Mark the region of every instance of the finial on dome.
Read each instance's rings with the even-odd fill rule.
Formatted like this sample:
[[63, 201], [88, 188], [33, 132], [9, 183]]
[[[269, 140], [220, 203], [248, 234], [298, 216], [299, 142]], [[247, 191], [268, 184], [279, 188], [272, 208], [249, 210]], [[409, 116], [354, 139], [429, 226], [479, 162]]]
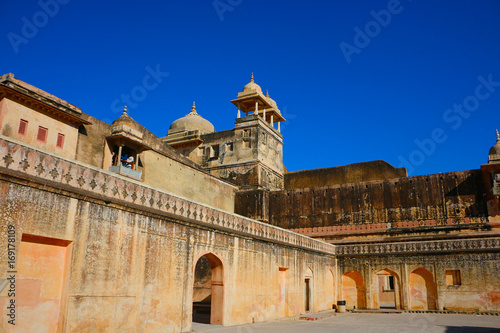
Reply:
[[266, 97], [269, 97], [269, 94], [267, 88], [266, 91]]
[[500, 141], [500, 135], [498, 129], [496, 131], [496, 135], [497, 141]]
[[254, 78], [253, 73], [252, 71], [251, 78], [250, 82], [254, 82]]
[[192, 110], [191, 108], [191, 113], [197, 114], [197, 113], [195, 105], [195, 101], [193, 101]]
[[123, 111], [122, 115], [126, 115], [127, 113], [127, 105], [125, 105]]

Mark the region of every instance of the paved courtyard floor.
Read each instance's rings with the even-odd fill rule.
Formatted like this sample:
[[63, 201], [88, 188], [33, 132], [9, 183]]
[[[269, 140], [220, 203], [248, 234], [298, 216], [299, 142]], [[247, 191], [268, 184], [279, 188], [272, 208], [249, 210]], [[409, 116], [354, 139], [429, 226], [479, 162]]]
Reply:
[[332, 333], [336, 332], [349, 333], [379, 333], [431, 332], [455, 333], [470, 332], [477, 332], [481, 333], [500, 332], [500, 316], [445, 314], [422, 314], [406, 313], [400, 314], [345, 313], [325, 319], [316, 321], [292, 320], [281, 320], [230, 327], [193, 323], [193, 332], [228, 333], [299, 333], [303, 332], [312, 333]]

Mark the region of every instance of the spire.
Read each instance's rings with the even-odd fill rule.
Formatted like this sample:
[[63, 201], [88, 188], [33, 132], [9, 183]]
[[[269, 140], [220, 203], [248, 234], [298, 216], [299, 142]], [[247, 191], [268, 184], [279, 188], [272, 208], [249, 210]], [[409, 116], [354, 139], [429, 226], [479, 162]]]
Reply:
[[197, 114], [196, 107], [195, 108], [195, 103], [193, 100], [193, 103], [192, 108], [190, 113], [193, 114]]
[[254, 78], [253, 73], [252, 71], [250, 82], [254, 82]]
[[497, 142], [499, 142], [500, 140], [500, 136], [497, 128], [496, 133]]
[[267, 88], [266, 91], [266, 97], [269, 97], [269, 94]]
[[122, 115], [127, 115], [127, 105], [125, 105], [123, 111]]

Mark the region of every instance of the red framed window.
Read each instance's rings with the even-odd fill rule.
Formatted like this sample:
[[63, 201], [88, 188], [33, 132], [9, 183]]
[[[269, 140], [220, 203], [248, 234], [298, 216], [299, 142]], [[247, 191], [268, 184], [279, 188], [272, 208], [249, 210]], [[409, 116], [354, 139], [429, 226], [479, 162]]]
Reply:
[[65, 136], [64, 134], [58, 133], [56, 147], [59, 148], [63, 148], [64, 144]]
[[47, 139], [48, 131], [48, 129], [41, 126], [39, 126], [37, 138], [38, 141], [45, 143]]
[[28, 125], [28, 121], [23, 119], [21, 119], [20, 122], [18, 132], [19, 135], [23, 135], [24, 136], [26, 134]]

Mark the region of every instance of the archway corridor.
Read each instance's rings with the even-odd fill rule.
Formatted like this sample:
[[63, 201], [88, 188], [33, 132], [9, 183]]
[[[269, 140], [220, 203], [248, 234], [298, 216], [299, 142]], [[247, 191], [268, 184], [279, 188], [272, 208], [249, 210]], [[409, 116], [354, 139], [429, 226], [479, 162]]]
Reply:
[[219, 325], [223, 325], [224, 286], [223, 277], [223, 266], [221, 260], [211, 252], [200, 257], [196, 263], [194, 272], [193, 295], [192, 322]]

